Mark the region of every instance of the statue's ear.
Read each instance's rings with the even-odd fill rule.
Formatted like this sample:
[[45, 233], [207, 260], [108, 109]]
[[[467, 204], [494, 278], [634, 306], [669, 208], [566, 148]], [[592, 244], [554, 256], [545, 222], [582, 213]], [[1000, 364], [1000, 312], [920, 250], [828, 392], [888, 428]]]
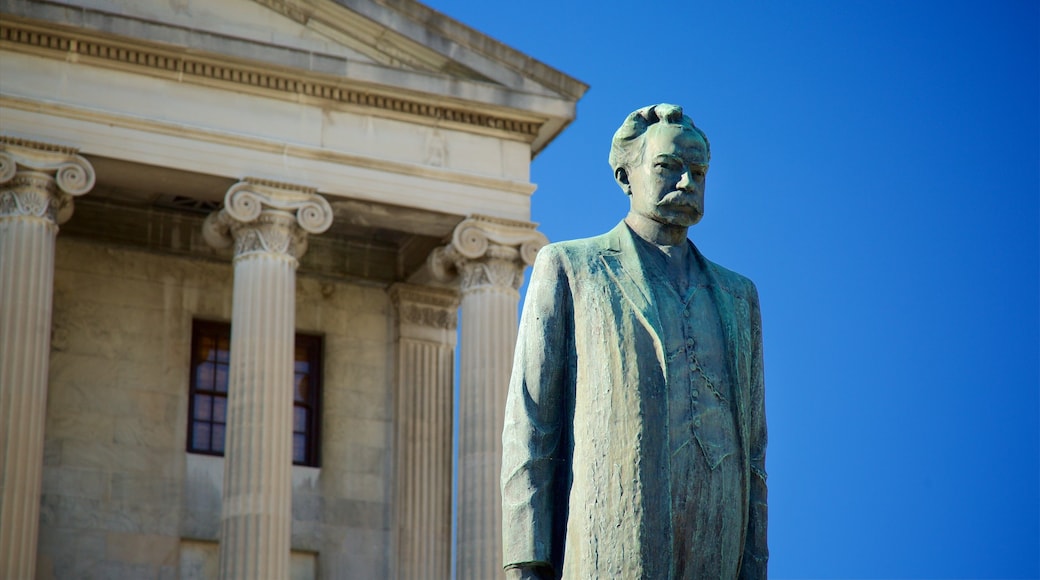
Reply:
[[615, 180], [624, 192], [627, 195], [631, 195], [631, 190], [627, 170], [623, 167], [617, 167], [614, 173]]

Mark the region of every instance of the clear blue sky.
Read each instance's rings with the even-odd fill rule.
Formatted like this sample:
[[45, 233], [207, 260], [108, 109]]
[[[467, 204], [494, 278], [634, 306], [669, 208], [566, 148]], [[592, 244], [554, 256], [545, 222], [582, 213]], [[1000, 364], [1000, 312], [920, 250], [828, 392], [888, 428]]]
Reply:
[[680, 103], [711, 139], [713, 158], [708, 176], [706, 217], [690, 234], [705, 256], [755, 279], [761, 295], [765, 330], [769, 455], [771, 577], [781, 578], [1040, 578], [1040, 474], [1038, 378], [1040, 164], [1038, 3], [1033, 1], [945, 2], [920, 1], [702, 2], [528, 0], [523, 2], [428, 0], [429, 5], [592, 86], [578, 106], [578, 119], [533, 163], [533, 219], [553, 241], [606, 232], [627, 212], [627, 200], [613, 182], [606, 159], [612, 133], [631, 109], [658, 102]]

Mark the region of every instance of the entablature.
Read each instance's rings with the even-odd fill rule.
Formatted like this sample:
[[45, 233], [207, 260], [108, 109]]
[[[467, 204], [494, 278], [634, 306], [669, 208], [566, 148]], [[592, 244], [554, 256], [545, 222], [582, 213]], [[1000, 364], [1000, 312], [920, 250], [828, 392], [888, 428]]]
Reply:
[[[186, 83], [214, 86], [237, 92], [248, 92], [269, 97], [360, 110], [364, 113], [533, 143], [549, 116], [488, 103], [484, 101], [507, 103], [518, 98], [507, 90], [491, 85], [433, 76], [415, 72], [385, 68], [336, 57], [306, 54], [287, 54], [278, 60], [306, 63], [309, 69], [293, 67], [130, 37], [121, 36], [5, 14], [0, 23], [0, 49], [31, 53], [68, 62], [109, 68]], [[273, 52], [269, 46], [266, 51], [247, 46], [243, 52], [259, 55]], [[550, 99], [533, 95], [522, 95], [524, 102]]]

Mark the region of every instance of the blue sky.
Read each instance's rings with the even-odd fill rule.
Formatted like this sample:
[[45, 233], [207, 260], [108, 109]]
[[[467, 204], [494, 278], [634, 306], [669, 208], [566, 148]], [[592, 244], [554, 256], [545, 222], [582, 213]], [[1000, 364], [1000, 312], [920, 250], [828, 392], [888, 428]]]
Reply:
[[562, 1], [489, 2], [429, 0], [428, 5], [591, 85], [578, 107], [578, 119], [533, 162], [533, 217], [552, 241], [589, 236], [609, 230], [627, 211], [627, 200], [613, 182], [606, 160], [611, 135], [630, 110], [660, 101], [681, 104], [713, 143], [704, 219], [690, 236], [706, 256], [756, 280], [762, 300], [765, 334], [769, 453], [771, 577], [781, 578], [1040, 578], [1040, 474], [1038, 377], [1040, 162], [1038, 3], [1026, 1], [957, 2], [906, 1], [676, 2]]

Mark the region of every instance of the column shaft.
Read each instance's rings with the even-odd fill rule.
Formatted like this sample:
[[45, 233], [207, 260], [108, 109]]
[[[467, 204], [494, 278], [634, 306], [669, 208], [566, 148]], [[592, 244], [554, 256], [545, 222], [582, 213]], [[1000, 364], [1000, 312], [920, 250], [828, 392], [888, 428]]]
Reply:
[[508, 292], [492, 289], [481, 289], [463, 293], [459, 393], [458, 578], [475, 580], [500, 577], [502, 573], [500, 472], [501, 468], [501, 442], [505, 400], [516, 339], [518, 298], [515, 291]]
[[518, 323], [517, 310], [524, 267], [533, 263], [536, 253], [548, 240], [535, 229], [535, 224], [472, 215], [454, 229], [451, 245], [435, 250], [428, 262], [434, 276], [443, 280], [456, 276], [460, 279], [462, 320], [459, 383], [458, 516], [456, 566], [458, 580], [485, 580], [502, 577], [502, 547], [500, 474], [505, 400], [511, 371]]
[[39, 514], [51, 323], [54, 255], [57, 227], [50, 221], [40, 218], [23, 218], [15, 220], [0, 220], [0, 345], [0, 451], [3, 471], [0, 480], [0, 578], [31, 578], [34, 573]]
[[95, 178], [92, 166], [73, 149], [0, 136], [0, 471], [0, 578], [31, 578], [35, 576], [36, 550], [38, 533], [51, 328], [55, 248], [58, 225], [72, 216], [72, 196], [84, 195], [93, 187]]
[[398, 580], [441, 580], [449, 577], [451, 554], [452, 417], [454, 354], [458, 300], [456, 292], [426, 287], [399, 285], [392, 288], [391, 294], [397, 307], [399, 331], [396, 404], [395, 539], [395, 561]]
[[398, 577], [402, 580], [439, 579], [447, 577], [450, 571], [451, 493], [451, 468], [452, 384], [453, 354], [450, 347], [405, 338], [400, 344], [402, 384], [406, 389], [399, 404], [402, 423], [399, 434], [403, 436], [398, 475], [400, 479], [397, 508], [400, 512], [398, 543]]
[[256, 253], [237, 259], [235, 264], [229, 385], [225, 476], [220, 567], [221, 578], [288, 578], [291, 524], [291, 488], [294, 338], [295, 318], [295, 259], [284, 256]]

